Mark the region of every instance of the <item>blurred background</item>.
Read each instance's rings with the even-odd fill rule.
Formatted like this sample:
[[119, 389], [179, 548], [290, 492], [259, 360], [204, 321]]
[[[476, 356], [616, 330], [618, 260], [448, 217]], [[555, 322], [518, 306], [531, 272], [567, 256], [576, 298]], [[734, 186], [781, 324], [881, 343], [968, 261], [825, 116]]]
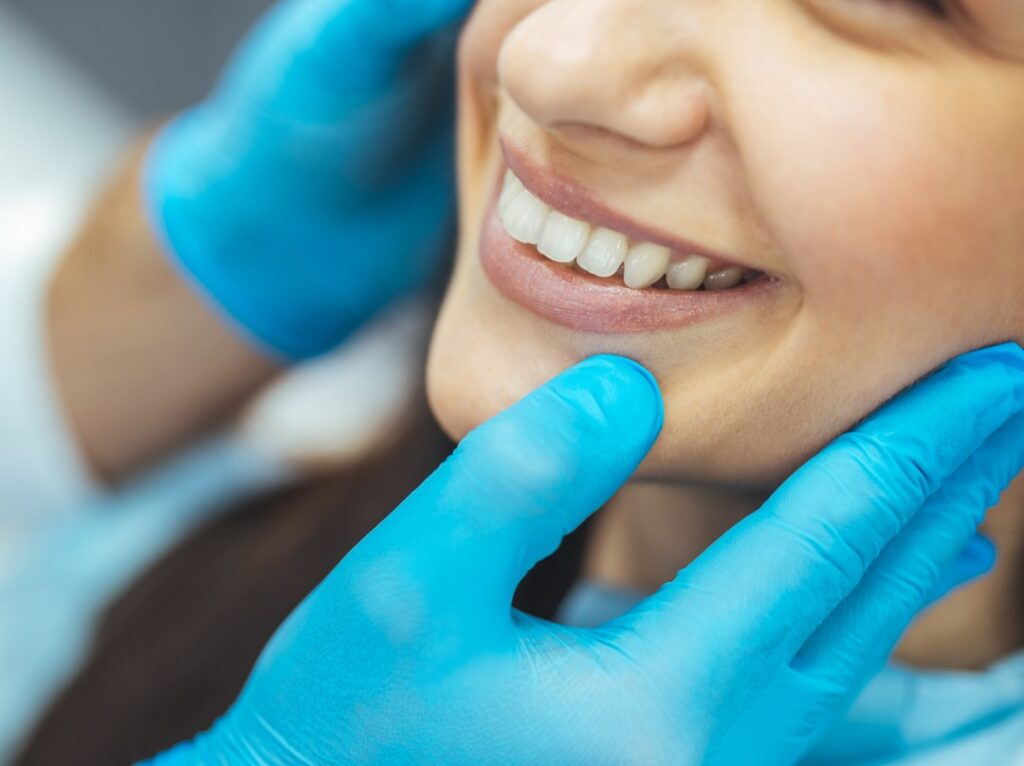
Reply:
[[0, 115], [0, 224], [15, 216], [24, 224], [29, 213], [52, 220], [46, 232], [35, 231], [36, 227], [18, 226], [17, 243], [6, 242], [4, 257], [14, 257], [12, 251], [51, 249], [74, 217], [75, 202], [99, 180], [126, 141], [142, 127], [171, 114], [205, 95], [234, 43], [269, 4], [267, 0], [91, 0], [85, 13], [81, 0], [0, 0], [0, 96], [4, 105]]
[[[90, 0], [85, 14], [81, 0], [0, 0], [0, 28], [34, 36], [38, 43], [59, 54], [67, 64], [94, 83], [136, 120], [150, 120], [174, 111], [202, 96], [235, 40], [269, 4], [269, 0], [115, 0]], [[8, 75], [18, 70], [4, 67]], [[9, 47], [5, 36], [3, 49]]]
[[10, 205], [14, 194], [24, 195], [28, 186], [46, 185], [55, 194], [75, 196], [71, 188], [89, 184], [109, 162], [114, 147], [142, 125], [167, 116], [204, 95], [235, 41], [269, 4], [267, 0], [92, 0], [84, 14], [81, 0], [0, 0], [0, 92], [4, 106], [0, 119], [0, 205]]
[[70, 446], [49, 375], [44, 324], [46, 294], [51, 274], [96, 197], [132, 142], [208, 92], [231, 52], [270, 0], [0, 0], [0, 355], [0, 490], [0, 679], [0, 765], [7, 764], [32, 726], [87, 655], [97, 618], [109, 602], [176, 541], [239, 498], [292, 480], [295, 465], [338, 463], [359, 455], [401, 417], [400, 406], [419, 389], [419, 350], [425, 344], [428, 312], [420, 305], [402, 306], [382, 317], [337, 352], [283, 374], [253, 400], [241, 421], [115, 492], [97, 487]]

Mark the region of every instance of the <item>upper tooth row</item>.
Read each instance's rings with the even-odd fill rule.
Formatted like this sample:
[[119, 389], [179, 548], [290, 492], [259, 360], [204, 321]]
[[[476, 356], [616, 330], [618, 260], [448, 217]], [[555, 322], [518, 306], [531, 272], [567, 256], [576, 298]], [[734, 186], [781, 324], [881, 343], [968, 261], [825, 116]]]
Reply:
[[708, 273], [709, 259], [700, 255], [674, 256], [669, 249], [652, 243], [631, 244], [625, 235], [603, 227], [593, 227], [553, 209], [530, 192], [510, 170], [506, 175], [503, 189], [498, 202], [498, 214], [508, 234], [518, 241], [535, 246], [544, 255], [552, 261], [569, 264], [575, 261], [583, 270], [600, 277], [612, 277], [622, 268], [625, 284], [632, 288], [645, 288], [655, 284], [664, 276], [670, 288], [684, 290], [697, 290], [701, 285], [710, 290], [734, 287], [742, 281], [745, 273], [743, 268], [735, 266]]

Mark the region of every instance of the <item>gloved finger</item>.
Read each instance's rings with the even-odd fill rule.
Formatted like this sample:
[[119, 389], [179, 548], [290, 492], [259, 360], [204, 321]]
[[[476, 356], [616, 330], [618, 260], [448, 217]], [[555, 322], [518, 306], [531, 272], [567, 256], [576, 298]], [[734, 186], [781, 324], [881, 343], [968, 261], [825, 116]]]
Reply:
[[619, 356], [596, 356], [574, 366], [471, 432], [438, 470], [361, 544], [371, 556], [378, 552], [402, 571], [403, 593], [413, 587], [435, 616], [446, 607], [469, 620], [489, 621], [497, 617], [510, 624], [512, 596], [521, 578], [536, 562], [553, 552], [563, 537], [607, 501], [635, 470], [659, 434], [663, 417], [661, 397], [654, 379], [640, 365]]
[[[386, 309], [391, 300], [407, 295], [440, 270], [446, 251], [445, 230], [453, 230], [455, 217], [453, 138], [448, 123], [436, 123], [419, 144], [420, 151], [405, 168], [403, 177], [372, 198], [372, 203], [353, 207], [351, 214], [312, 218], [305, 226], [265, 227], [263, 235], [270, 252], [328, 253], [340, 263], [350, 263], [359, 268], [360, 279], [348, 284], [326, 279], [314, 284], [288, 259], [269, 260], [262, 266], [268, 282], [304, 296], [291, 314], [266, 310], [248, 313], [247, 327], [277, 350], [287, 348], [299, 360], [328, 352], [352, 327]], [[207, 284], [216, 288], [226, 309], [235, 311], [231, 284], [236, 272], [226, 270], [220, 283], [207, 276]], [[403, 216], [405, 226], [399, 228], [392, 225], [396, 217]]]
[[627, 616], [632, 630], [672, 652], [681, 634], [725, 648], [736, 655], [731, 672], [744, 673], [743, 658], [769, 651], [788, 662], [813, 632], [854, 588], [879, 553], [951, 473], [983, 444], [990, 435], [1024, 407], [1024, 351], [1015, 345], [1007, 344], [961, 356], [899, 396], [857, 428], [839, 438], [795, 473], [760, 510], [734, 527], [670, 583]]
[[327, 6], [319, 12], [326, 15], [324, 42], [334, 47], [359, 42], [365, 54], [404, 49], [419, 42], [440, 29], [463, 19], [472, 7], [474, 0], [335, 0], [328, 2], [321, 1], [314, 6]]
[[[340, 99], [345, 104], [353, 99], [341, 98], [351, 89], [369, 100], [378, 96], [384, 86], [392, 86], [396, 73], [409, 68], [408, 54], [419, 49], [431, 36], [464, 17], [472, 5], [472, 0], [284, 0], [265, 16], [247, 39], [228, 71], [227, 90], [237, 95], [262, 93], [321, 112], [310, 101]], [[450, 59], [446, 51], [454, 44], [454, 33], [439, 38], [436, 55], [426, 49], [427, 59]], [[430, 61], [421, 61], [415, 69], [423, 69]]]
[[[806, 746], [817, 741], [839, 713], [856, 697], [881, 662], [878, 657], [889, 652], [877, 652], [871, 643], [867, 651], [861, 646], [859, 659], [862, 670], [859, 675], [852, 676], [847, 672], [831, 674], [827, 665], [816, 668], [818, 672], [811, 674], [807, 666], [802, 667], [796, 662], [770, 681], [769, 692], [755, 697], [751, 706], [744, 710], [744, 737], [730, 736], [716, 762], [728, 764], [743, 762], [750, 741], [759, 742], [759, 754], [765, 763], [791, 762], [799, 752], [806, 752]], [[962, 552], [956, 563], [943, 573], [939, 587], [945, 591], [963, 584], [992, 568], [994, 549], [985, 538], [975, 534]], [[795, 738], [779, 737], [779, 721], [797, 721]], [[875, 639], [861, 631], [861, 635], [869, 642]], [[815, 700], [808, 715], [807, 700]], [[938, 588], [932, 595], [933, 600], [939, 593]], [[793, 742], [806, 743], [797, 747]], [[859, 651], [848, 646], [849, 651]]]
[[981, 449], [961, 466], [886, 548], [855, 589], [811, 636], [794, 660], [794, 667], [808, 674], [822, 674], [839, 683], [846, 684], [864, 676], [876, 665], [883, 662], [915, 615], [933, 599], [939, 588], [948, 584], [948, 572], [971, 540], [987, 509], [996, 504], [1002, 491], [1024, 466], [1024, 415], [1013, 418], [990, 438]]
[[[303, 143], [318, 147], [321, 151], [313, 152], [305, 147], [303, 154], [317, 164], [313, 173], [332, 189], [347, 190], [344, 196], [338, 194], [335, 203], [363, 204], [395, 183], [411, 176], [425, 155], [434, 166], [443, 163], [442, 172], [428, 178], [430, 185], [419, 190], [421, 194], [454, 195], [454, 154], [455, 111], [454, 76], [430, 83], [411, 84], [409, 93], [399, 93], [397, 89], [360, 111], [361, 119], [338, 121], [332, 130], [318, 129], [316, 137]], [[357, 152], [342, 153], [337, 150], [341, 145], [361, 147]]]
[[948, 567], [941, 576], [938, 584], [925, 604], [925, 609], [942, 600], [949, 594], [987, 574], [993, 569], [997, 560], [997, 550], [992, 541], [983, 535], [977, 534], [970, 539], [952, 566]]

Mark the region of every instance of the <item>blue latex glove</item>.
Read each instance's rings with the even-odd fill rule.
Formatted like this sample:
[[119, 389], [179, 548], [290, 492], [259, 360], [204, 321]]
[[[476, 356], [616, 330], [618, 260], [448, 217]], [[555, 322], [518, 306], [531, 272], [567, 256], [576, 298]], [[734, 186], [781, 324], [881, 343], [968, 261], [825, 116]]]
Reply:
[[1007, 345], [958, 358], [824, 450], [783, 485], [762, 508], [730, 531], [671, 583], [621, 618], [597, 629], [566, 628], [512, 610], [512, 595], [523, 575], [609, 497], [631, 474], [659, 432], [663, 413], [657, 388], [641, 367], [617, 357], [595, 357], [571, 369], [467, 436], [450, 459], [351, 552], [290, 617], [267, 646], [238, 702], [210, 731], [155, 760], [162, 764], [324, 764], [490, 764], [588, 766], [599, 764], [777, 764], [794, 763], [880, 665], [910, 620], [935, 593], [999, 492], [1024, 463], [1024, 352]]
[[302, 358], [329, 350], [390, 300], [414, 290], [439, 269], [450, 237], [453, 217], [452, 56], [456, 22], [471, 5], [471, 0], [285, 0], [256, 27], [209, 100], [168, 125], [154, 144], [147, 162], [146, 191], [153, 219], [173, 255], [208, 295], [253, 338], [285, 357]]

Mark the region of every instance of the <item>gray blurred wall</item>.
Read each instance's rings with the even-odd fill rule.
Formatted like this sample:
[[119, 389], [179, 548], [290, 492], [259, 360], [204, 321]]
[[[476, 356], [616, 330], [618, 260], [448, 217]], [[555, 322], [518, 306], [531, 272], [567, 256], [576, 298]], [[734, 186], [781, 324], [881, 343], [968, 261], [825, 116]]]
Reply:
[[271, 0], [0, 0], [0, 7], [15, 10], [21, 18], [55, 46], [137, 117], [146, 120], [168, 115], [204, 96], [233, 46], [266, 7]]

